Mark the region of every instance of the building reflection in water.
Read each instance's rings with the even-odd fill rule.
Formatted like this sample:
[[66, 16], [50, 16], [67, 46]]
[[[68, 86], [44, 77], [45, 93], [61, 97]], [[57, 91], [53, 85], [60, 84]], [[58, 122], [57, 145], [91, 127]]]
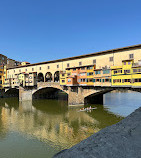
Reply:
[[101, 129], [105, 127], [113, 124], [121, 120], [123, 118], [108, 112], [102, 105], [97, 105], [97, 109], [90, 112], [77, 112], [81, 107], [68, 107], [66, 101], [48, 100], [34, 100], [33, 103], [29, 101], [25, 102], [21, 102], [19, 103], [17, 99], [1, 99], [0, 106], [0, 139], [9, 131], [18, 132], [25, 136], [29, 139], [30, 138], [35, 138], [46, 143], [47, 143], [56, 148], [68, 148], [78, 143], [84, 139], [97, 132]]

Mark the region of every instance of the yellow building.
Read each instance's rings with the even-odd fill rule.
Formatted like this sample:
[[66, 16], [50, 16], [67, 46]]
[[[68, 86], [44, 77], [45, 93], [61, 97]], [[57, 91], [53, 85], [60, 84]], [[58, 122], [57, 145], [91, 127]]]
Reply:
[[132, 87], [141, 87], [141, 61], [137, 62], [139, 63], [134, 63], [132, 67], [133, 71], [132, 69]]
[[68, 83], [66, 81], [67, 75], [66, 71], [61, 71], [60, 74], [60, 85], [66, 86], [65, 85]]
[[92, 86], [95, 84], [93, 83], [94, 73], [95, 65], [90, 65], [92, 66], [87, 66], [86, 70], [87, 74], [87, 85]]
[[132, 71], [133, 59], [129, 60], [123, 60], [122, 62], [122, 66], [113, 66], [111, 67], [112, 71], [112, 86], [132, 86]]

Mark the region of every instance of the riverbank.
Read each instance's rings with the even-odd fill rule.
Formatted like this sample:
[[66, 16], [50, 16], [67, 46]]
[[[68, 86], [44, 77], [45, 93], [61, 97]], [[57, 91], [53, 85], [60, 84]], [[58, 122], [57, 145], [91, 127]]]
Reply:
[[62, 151], [55, 155], [54, 158], [87, 158], [136, 158], [140, 158], [141, 154], [141, 106], [140, 108], [134, 111], [134, 112], [118, 123], [114, 125], [108, 127], [89, 137], [78, 144], [69, 149], [65, 150]]

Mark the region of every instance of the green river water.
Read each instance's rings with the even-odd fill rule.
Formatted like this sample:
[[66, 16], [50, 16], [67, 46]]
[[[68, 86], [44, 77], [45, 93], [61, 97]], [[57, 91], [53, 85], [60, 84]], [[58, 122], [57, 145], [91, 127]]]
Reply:
[[66, 101], [52, 100], [33, 100], [33, 102], [27, 102], [19, 103], [18, 98], [14, 98], [0, 99], [0, 158], [49, 158], [61, 150], [69, 148], [74, 145], [85, 139], [91, 135], [106, 127], [116, 123], [132, 112], [140, 106], [141, 106], [141, 94], [133, 92], [134, 93], [124, 93], [119, 92], [115, 93], [109, 93], [104, 96], [104, 105], [86, 105], [88, 106], [96, 107], [98, 109], [87, 112], [78, 112], [82, 106], [68, 106]]

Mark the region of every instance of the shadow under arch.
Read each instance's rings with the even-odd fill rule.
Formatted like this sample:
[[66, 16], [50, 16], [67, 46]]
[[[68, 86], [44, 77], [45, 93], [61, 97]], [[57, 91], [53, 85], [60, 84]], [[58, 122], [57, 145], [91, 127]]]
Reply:
[[37, 81], [40, 82], [44, 82], [44, 77], [43, 73], [39, 73], [37, 77]]
[[101, 90], [103, 91], [95, 92], [89, 95], [84, 98], [84, 104], [90, 104], [88, 103], [93, 104], [103, 104], [103, 95], [112, 91], [114, 90]]
[[4, 93], [4, 97], [19, 97], [19, 89], [15, 88], [11, 88], [9, 89]]
[[64, 91], [61, 90], [57, 88], [51, 87], [45, 87], [47, 88], [43, 88], [38, 90], [32, 94], [32, 98], [35, 99], [54, 99], [63, 100], [67, 100], [68, 98], [68, 94]]
[[51, 82], [52, 80], [52, 73], [51, 72], [47, 72], [45, 75], [45, 82]]
[[115, 93], [113, 92], [123, 92], [121, 93], [126, 92], [130, 92], [128, 93], [133, 92], [141, 93], [141, 91], [138, 91], [138, 89], [128, 89], [124, 88], [126, 89], [122, 88], [117, 88], [117, 89], [103, 90], [99, 92], [95, 93], [93, 93], [89, 95], [84, 98], [84, 103], [86, 104], [90, 104], [88, 103], [93, 104], [103, 104], [103, 95], [107, 93], [111, 92]]

